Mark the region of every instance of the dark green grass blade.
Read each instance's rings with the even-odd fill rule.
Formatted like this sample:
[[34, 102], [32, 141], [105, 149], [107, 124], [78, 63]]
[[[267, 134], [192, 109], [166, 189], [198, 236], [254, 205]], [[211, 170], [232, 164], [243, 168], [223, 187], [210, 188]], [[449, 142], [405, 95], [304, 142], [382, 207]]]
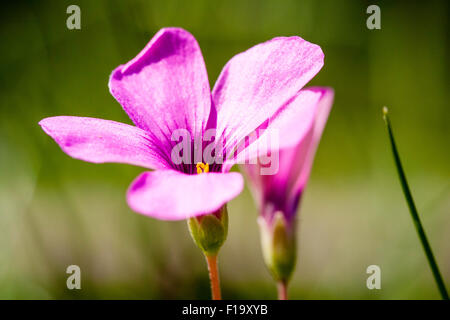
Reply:
[[422, 225], [410, 191], [404, 171], [400, 159], [395, 142], [388, 114], [388, 110], [385, 106], [383, 109], [383, 117], [385, 121], [388, 132], [393, 154], [394, 160], [405, 197], [417, 232], [421, 242], [430, 266], [441, 295], [443, 300], [449, 300], [449, 297], [431, 248]]

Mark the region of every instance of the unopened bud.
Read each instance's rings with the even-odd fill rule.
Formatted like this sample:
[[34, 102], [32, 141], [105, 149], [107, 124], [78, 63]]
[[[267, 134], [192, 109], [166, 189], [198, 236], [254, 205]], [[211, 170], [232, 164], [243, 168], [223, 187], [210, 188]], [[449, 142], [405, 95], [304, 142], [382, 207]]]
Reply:
[[269, 221], [262, 216], [260, 216], [258, 220], [260, 228], [262, 249], [265, 262], [272, 275], [276, 281], [280, 281], [287, 282], [290, 278], [294, 269], [296, 261], [296, 249], [295, 226], [294, 221], [288, 222], [282, 212], [277, 211], [270, 221]]
[[228, 231], [228, 215], [226, 205], [214, 213], [188, 219], [188, 224], [191, 236], [199, 248], [208, 256], [212, 256], [216, 255], [226, 239]]

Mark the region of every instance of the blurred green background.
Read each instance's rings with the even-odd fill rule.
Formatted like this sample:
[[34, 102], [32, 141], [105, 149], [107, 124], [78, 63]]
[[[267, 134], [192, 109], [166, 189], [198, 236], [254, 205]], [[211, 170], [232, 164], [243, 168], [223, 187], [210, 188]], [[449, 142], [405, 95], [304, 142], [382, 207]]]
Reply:
[[[438, 299], [439, 295], [409, 215], [396, 174], [381, 114], [382, 105], [390, 107], [394, 131], [415, 200], [444, 278], [450, 288], [449, 60], [449, 1], [376, 1], [381, 8], [381, 30], [367, 30], [366, 25], [368, 1], [290, 1], [28, 1], [3, 3], [1, 12], [0, 145], [0, 298], [50, 299], [83, 298], [135, 298], [142, 299], [209, 298], [209, 286], [206, 268], [201, 252], [191, 241], [185, 222], [162, 222], [133, 213], [126, 205], [125, 191], [132, 180], [145, 169], [118, 164], [91, 164], [69, 158], [37, 125], [43, 117], [59, 115], [89, 116], [131, 123], [107, 89], [108, 77], [115, 67], [132, 59], [161, 27], [179, 26], [191, 31], [200, 43], [212, 85], [228, 59], [251, 46], [277, 36], [298, 35], [321, 46], [326, 55], [325, 66], [310, 84], [332, 86], [336, 93], [335, 102], [317, 154], [312, 174], [300, 211], [299, 258], [290, 291], [291, 299]], [[230, 225], [229, 237], [219, 256], [224, 298], [263, 299], [276, 297], [275, 287], [263, 264], [256, 221], [257, 211], [247, 188], [229, 207]], [[81, 290], [67, 290], [65, 269], [70, 264], [80, 265], [82, 275]], [[366, 268], [373, 264], [380, 265], [382, 273], [382, 290], [368, 290]], [[81, 30], [68, 30], [66, 9], [72, 3], [81, 7]]]

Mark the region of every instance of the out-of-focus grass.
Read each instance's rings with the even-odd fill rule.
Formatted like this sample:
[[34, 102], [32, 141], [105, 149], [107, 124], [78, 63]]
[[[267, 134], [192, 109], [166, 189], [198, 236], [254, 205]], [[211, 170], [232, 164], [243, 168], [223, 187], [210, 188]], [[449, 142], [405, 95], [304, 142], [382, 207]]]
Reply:
[[[131, 123], [107, 90], [109, 72], [136, 55], [160, 27], [181, 26], [192, 32], [200, 42], [212, 85], [228, 59], [253, 45], [276, 36], [297, 35], [322, 46], [326, 56], [325, 67], [310, 84], [332, 86], [336, 92], [336, 100], [317, 155], [310, 182], [303, 200], [300, 216], [299, 259], [292, 285], [292, 298], [312, 299], [361, 298], [374, 299], [439, 298], [430, 272], [411, 225], [391, 159], [379, 110], [381, 104], [391, 106], [405, 166], [426, 229], [444, 278], [450, 281], [449, 213], [450, 209], [449, 163], [448, 54], [448, 3], [443, 1], [411, 2], [381, 2], [382, 30], [372, 31], [365, 28], [366, 3], [351, 1], [232, 1], [80, 1], [83, 29], [71, 32], [65, 27], [66, 7], [74, 1], [28, 1], [4, 4], [0, 20], [2, 37], [0, 92], [0, 284], [0, 298], [209, 298], [209, 290], [206, 270], [202, 255], [189, 238], [185, 222], [161, 222], [135, 214], [126, 205], [125, 192], [129, 184], [143, 169], [119, 164], [94, 165], [69, 158], [36, 125], [44, 117], [58, 115], [91, 116]], [[249, 193], [246, 189], [230, 206], [230, 234], [220, 256], [224, 298], [275, 298], [275, 289], [262, 261], [255, 218], [257, 213]], [[382, 272], [382, 290], [369, 291], [366, 287], [366, 267], [371, 264], [380, 265]], [[82, 271], [82, 291], [66, 290], [66, 266], [78, 264]]]

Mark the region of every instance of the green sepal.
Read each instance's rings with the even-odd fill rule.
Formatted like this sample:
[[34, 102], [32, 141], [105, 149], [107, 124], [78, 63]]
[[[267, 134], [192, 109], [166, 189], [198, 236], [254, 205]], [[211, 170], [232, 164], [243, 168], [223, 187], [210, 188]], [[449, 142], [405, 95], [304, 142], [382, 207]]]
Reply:
[[228, 215], [226, 205], [214, 213], [188, 219], [188, 224], [191, 236], [199, 248], [203, 251], [205, 255], [212, 256], [216, 255], [227, 238], [228, 228]]
[[296, 248], [295, 225], [294, 221], [287, 222], [282, 212], [276, 212], [271, 221], [267, 221], [264, 217], [259, 217], [259, 222], [263, 255], [266, 264], [274, 279], [278, 281], [288, 282], [294, 270], [296, 262]]

